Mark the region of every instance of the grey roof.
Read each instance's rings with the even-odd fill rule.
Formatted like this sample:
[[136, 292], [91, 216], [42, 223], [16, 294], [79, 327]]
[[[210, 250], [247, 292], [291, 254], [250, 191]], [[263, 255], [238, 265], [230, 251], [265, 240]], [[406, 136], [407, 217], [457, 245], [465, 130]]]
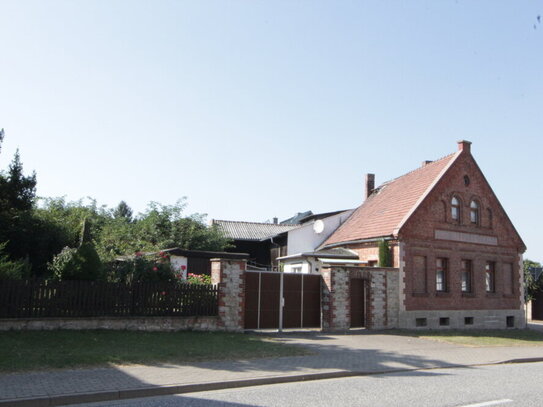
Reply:
[[313, 211], [307, 211], [303, 212], [299, 212], [295, 215], [292, 217], [287, 219], [280, 222], [282, 224], [299, 224], [301, 220], [309, 216], [313, 215]]
[[299, 227], [299, 225], [291, 224], [284, 224], [264, 223], [237, 221], [217, 220], [213, 220], [212, 224], [217, 226], [224, 234], [227, 237], [234, 240], [240, 240], [259, 241], [293, 229]]

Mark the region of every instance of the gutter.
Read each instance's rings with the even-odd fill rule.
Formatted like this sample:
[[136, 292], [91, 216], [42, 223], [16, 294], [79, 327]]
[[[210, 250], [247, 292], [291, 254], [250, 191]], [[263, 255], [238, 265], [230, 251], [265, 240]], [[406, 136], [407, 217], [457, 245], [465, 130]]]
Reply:
[[323, 246], [322, 246], [318, 249], [325, 249], [354, 244], [376, 242], [383, 240], [387, 241], [396, 240], [397, 238], [392, 235], [388, 235], [390, 236], [385, 236], [374, 238], [365, 239], [361, 239], [330, 244]]

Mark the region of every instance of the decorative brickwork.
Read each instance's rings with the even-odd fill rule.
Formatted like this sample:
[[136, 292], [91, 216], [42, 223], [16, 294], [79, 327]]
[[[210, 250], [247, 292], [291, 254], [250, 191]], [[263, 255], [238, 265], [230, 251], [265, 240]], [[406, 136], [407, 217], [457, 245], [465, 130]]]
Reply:
[[323, 268], [321, 272], [323, 276], [323, 317], [323, 329], [335, 331], [336, 330], [347, 330], [350, 326], [350, 308], [349, 285], [349, 271], [345, 268], [337, 267], [339, 268]]
[[245, 291], [244, 272], [246, 268], [246, 260], [240, 260], [212, 259], [211, 269], [212, 271], [211, 276], [213, 284], [218, 284], [219, 290], [218, 300], [219, 302], [219, 316], [218, 327], [228, 331], [242, 331], [244, 327], [245, 295]]
[[525, 327], [523, 290], [522, 253], [527, 249], [470, 152], [470, 142], [460, 140], [457, 152], [434, 162], [424, 162], [422, 167], [382, 185], [328, 238], [323, 247], [342, 247], [356, 251], [361, 261], [366, 261], [371, 265], [377, 257], [379, 239], [388, 238], [393, 254], [393, 266], [399, 268], [399, 273], [385, 275], [373, 269], [370, 285], [371, 299], [369, 319], [373, 328], [404, 327], [422, 327], [446, 329], [453, 326], [470, 328]]
[[384, 329], [397, 328], [399, 321], [399, 270], [394, 268], [327, 267], [321, 270], [323, 278], [323, 330], [345, 330], [350, 328], [351, 320], [350, 299], [350, 282], [354, 279], [365, 279], [367, 288], [366, 295], [366, 327], [373, 329]]

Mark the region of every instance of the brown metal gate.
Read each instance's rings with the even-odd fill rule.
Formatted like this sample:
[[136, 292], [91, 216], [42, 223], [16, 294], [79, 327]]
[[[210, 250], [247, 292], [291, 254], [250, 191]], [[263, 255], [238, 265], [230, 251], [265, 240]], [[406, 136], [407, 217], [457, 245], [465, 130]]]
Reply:
[[[245, 329], [270, 329], [293, 328], [317, 328], [321, 326], [321, 275], [279, 273], [275, 272], [266, 272], [246, 271], [245, 276]], [[283, 307], [281, 307], [281, 291], [283, 299]]]
[[538, 292], [535, 297], [532, 301], [532, 319], [535, 320], [543, 320], [543, 294], [542, 292]]
[[350, 279], [350, 301], [351, 327], [365, 327], [365, 280], [361, 279]]

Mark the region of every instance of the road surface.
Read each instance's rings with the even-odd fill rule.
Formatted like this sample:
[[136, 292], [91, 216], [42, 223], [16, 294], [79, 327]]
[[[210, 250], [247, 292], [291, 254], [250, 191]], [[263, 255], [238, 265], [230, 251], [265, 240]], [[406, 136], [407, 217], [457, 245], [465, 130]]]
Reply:
[[192, 406], [196, 407], [241, 406], [275, 406], [280, 407], [301, 406], [322, 407], [351, 406], [391, 407], [402, 406], [433, 407], [477, 407], [498, 406], [511, 407], [516, 406], [531, 407], [543, 407], [543, 363], [528, 363], [462, 368], [427, 370], [339, 379], [324, 380], [252, 387], [169, 396], [87, 404], [77, 406], [96, 407], [171, 407]]

